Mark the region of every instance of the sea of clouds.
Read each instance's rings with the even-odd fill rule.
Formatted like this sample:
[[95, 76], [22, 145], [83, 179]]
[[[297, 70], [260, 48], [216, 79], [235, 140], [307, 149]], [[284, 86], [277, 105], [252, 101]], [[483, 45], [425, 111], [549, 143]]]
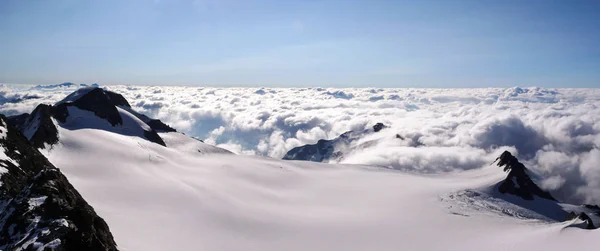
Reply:
[[[159, 119], [184, 133], [241, 154], [253, 154], [281, 158], [292, 148], [306, 144], [314, 144], [320, 139], [332, 139], [349, 130], [365, 130], [379, 121], [390, 127], [361, 140], [371, 142], [368, 147], [351, 151], [340, 161], [346, 163], [375, 165], [417, 172], [432, 173], [479, 168], [488, 165], [504, 150], [509, 150], [539, 176], [540, 184], [562, 200], [571, 202], [600, 204], [600, 89], [491, 88], [487, 89], [388, 89], [366, 88], [345, 89], [323, 88], [217, 88], [150, 86], [104, 86], [104, 88], [123, 94], [135, 110]], [[0, 114], [13, 115], [32, 111], [38, 103], [54, 103], [81, 86], [77, 85], [33, 86], [4, 84], [0, 86]]]

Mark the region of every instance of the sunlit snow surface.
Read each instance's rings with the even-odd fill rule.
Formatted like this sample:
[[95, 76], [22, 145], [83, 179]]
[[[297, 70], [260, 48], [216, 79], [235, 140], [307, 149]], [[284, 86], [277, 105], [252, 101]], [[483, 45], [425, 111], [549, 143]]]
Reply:
[[[167, 142], [180, 142], [172, 148], [166, 148], [142, 139], [91, 129], [72, 130], [60, 129], [61, 143], [45, 153], [51, 162], [58, 166], [86, 199], [108, 223], [117, 243], [125, 250], [480, 250], [483, 246], [487, 250], [563, 250], [575, 247], [579, 250], [596, 250], [595, 240], [600, 236], [600, 232], [567, 227], [571, 222], [554, 222], [536, 218], [503, 216], [492, 210], [483, 210], [447, 199], [447, 195], [475, 188], [489, 186], [505, 176], [499, 168], [491, 167], [455, 173], [431, 175], [414, 174], [376, 167], [276, 160], [271, 158], [228, 154], [194, 139], [183, 137], [174, 133], [162, 133]], [[202, 154], [188, 150], [195, 148], [202, 149]]]

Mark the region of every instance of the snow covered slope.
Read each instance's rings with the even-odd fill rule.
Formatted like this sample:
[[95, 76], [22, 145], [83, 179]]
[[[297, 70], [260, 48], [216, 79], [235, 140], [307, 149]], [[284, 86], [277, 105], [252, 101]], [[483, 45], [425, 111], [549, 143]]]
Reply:
[[70, 130], [59, 128], [61, 137], [59, 144], [45, 153], [51, 162], [60, 167], [82, 194], [108, 222], [121, 250], [480, 250], [484, 248], [488, 250], [597, 250], [600, 230], [588, 231], [576, 226], [577, 220], [562, 222], [527, 216], [528, 210], [509, 203], [521, 213], [510, 215], [493, 206], [503, 205], [485, 197], [461, 197], [457, 195], [474, 188], [489, 187], [506, 177], [499, 167], [491, 167], [463, 172], [425, 176], [366, 166], [326, 164], [298, 161], [284, 161], [261, 157], [241, 156], [206, 150], [201, 154], [186, 147], [191, 141], [184, 140], [181, 135], [161, 134], [167, 143], [187, 141], [174, 148], [163, 147], [138, 137], [131, 137], [94, 129]]

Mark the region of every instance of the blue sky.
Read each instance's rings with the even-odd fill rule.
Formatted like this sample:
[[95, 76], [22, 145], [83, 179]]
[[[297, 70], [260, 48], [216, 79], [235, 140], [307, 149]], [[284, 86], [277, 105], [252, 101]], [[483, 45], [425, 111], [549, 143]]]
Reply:
[[530, 0], [482, 1], [470, 0], [416, 1], [384, 0], [380, 1], [354, 0], [339, 1], [307, 0], [298, 1], [200, 0], [107, 0], [88, 1], [72, 0], [37, 1], [1, 0], [0, 5], [0, 82], [9, 83], [44, 84], [65, 82], [110, 84], [248, 86], [419, 87], [502, 87], [507, 86], [600, 87], [600, 1], [538, 1]]

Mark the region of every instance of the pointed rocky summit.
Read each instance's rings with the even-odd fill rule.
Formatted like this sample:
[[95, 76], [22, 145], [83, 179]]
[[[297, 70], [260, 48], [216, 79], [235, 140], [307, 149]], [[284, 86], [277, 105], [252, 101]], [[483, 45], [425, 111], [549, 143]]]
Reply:
[[498, 187], [499, 192], [506, 193], [521, 197], [526, 200], [533, 200], [535, 196], [546, 199], [557, 201], [549, 192], [543, 190], [535, 184], [528, 174], [525, 166], [515, 157], [509, 152], [505, 150], [496, 160], [498, 167], [504, 167], [504, 172], [508, 172], [506, 179], [501, 182]]

